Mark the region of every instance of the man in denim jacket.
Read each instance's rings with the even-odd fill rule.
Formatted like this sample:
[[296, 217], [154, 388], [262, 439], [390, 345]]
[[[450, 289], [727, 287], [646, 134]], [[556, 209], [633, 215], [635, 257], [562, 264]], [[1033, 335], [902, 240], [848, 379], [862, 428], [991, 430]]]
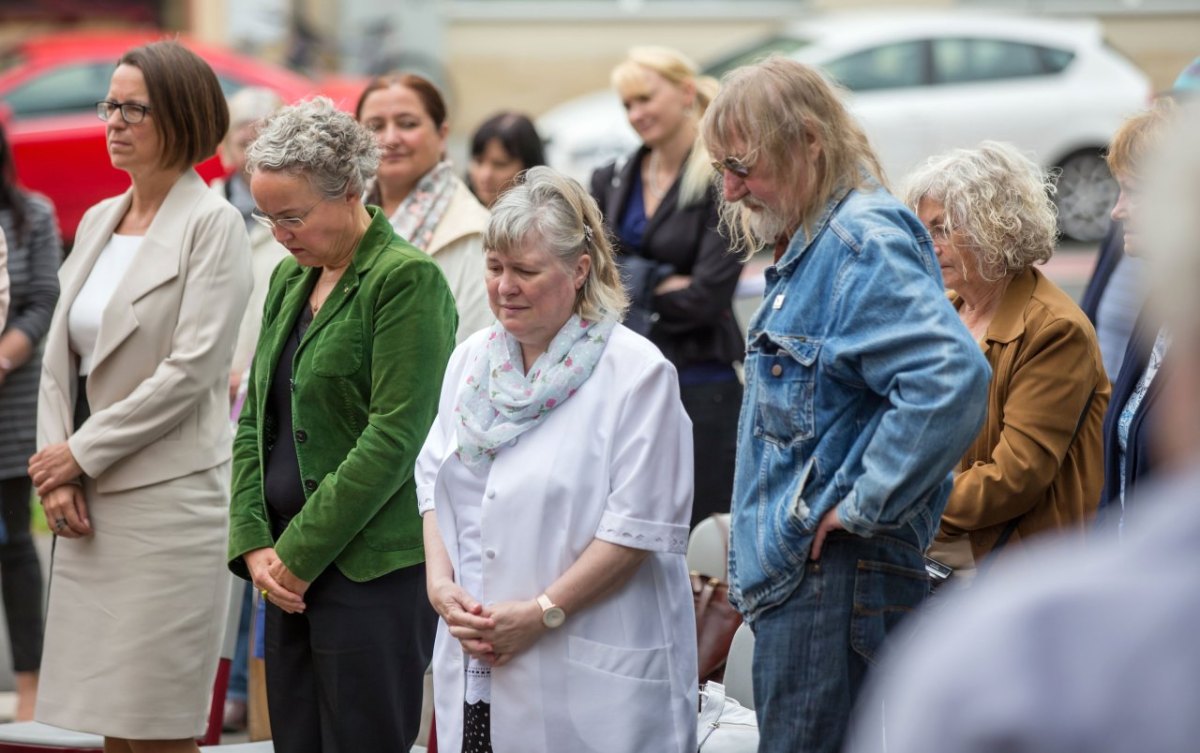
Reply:
[[861, 130], [819, 73], [794, 61], [774, 58], [730, 73], [704, 119], [704, 136], [723, 178], [725, 225], [747, 249], [774, 244], [775, 264], [766, 271], [765, 299], [749, 328], [732, 517], [730, 560], [731, 598], [755, 630], [753, 683], [761, 736], [760, 753], [838, 751], [856, 695], [886, 635], [928, 592], [922, 554], [932, 539], [952, 485], [951, 471], [984, 420], [989, 369], [981, 351], [946, 300], [932, 242], [917, 218], [883, 188], [878, 162]]

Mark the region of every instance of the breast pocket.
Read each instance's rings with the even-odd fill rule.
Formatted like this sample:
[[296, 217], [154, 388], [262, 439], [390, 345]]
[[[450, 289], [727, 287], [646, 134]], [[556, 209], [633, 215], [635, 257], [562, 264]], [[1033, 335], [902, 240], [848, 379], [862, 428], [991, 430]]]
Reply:
[[348, 376], [354, 374], [361, 368], [363, 356], [363, 339], [361, 323], [356, 319], [328, 324], [318, 337], [313, 347], [312, 370], [316, 375], [329, 377]]
[[814, 402], [815, 376], [820, 348], [820, 341], [802, 336], [781, 336], [763, 332], [757, 335], [752, 342], [757, 389], [754, 435], [783, 447], [811, 438], [814, 434]]

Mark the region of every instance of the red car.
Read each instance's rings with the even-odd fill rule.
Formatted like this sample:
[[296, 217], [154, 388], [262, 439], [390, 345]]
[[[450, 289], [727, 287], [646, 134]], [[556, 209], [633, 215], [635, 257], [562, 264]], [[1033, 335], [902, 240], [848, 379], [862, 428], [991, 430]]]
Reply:
[[[161, 31], [69, 32], [31, 38], [0, 52], [0, 106], [10, 138], [19, 181], [27, 188], [47, 195], [56, 205], [64, 242], [70, 243], [83, 213], [97, 201], [124, 191], [130, 183], [127, 175], [111, 166], [105, 143], [105, 125], [95, 115], [95, 103], [105, 97], [116, 62], [127, 49], [168, 37]], [[318, 94], [328, 96], [344, 109], [351, 109], [366, 82], [346, 79], [330, 79], [316, 82], [288, 70], [216, 47], [184, 38], [179, 39], [210, 64], [227, 96], [246, 86], [263, 86], [277, 91], [287, 103]], [[208, 181], [223, 171], [214, 157], [197, 168]]]

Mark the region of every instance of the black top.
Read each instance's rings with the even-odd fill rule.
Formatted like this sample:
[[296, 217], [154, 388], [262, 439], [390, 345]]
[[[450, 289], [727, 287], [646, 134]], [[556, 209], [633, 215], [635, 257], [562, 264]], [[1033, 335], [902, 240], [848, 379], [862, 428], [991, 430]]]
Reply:
[[[740, 257], [730, 252], [728, 242], [719, 232], [719, 215], [715, 187], [706, 192], [702, 199], [686, 207], [679, 207], [679, 182], [678, 177], [662, 199], [653, 216], [648, 219], [639, 249], [626, 249], [618, 238], [617, 254], [639, 254], [671, 267], [674, 274], [691, 276], [691, 285], [685, 289], [654, 297], [655, 320], [649, 337], [680, 372], [681, 379], [693, 368], [704, 369], [716, 363], [726, 368], [744, 358], [744, 337], [734, 317], [732, 303], [741, 269]], [[632, 189], [639, 183], [640, 166], [649, 149], [642, 147], [628, 158], [598, 169], [592, 176], [591, 188], [611, 235], [619, 234]]]
[[303, 441], [302, 432], [294, 432], [291, 399], [294, 387], [293, 376], [293, 361], [300, 342], [313, 319], [311, 308], [307, 303], [302, 308], [291, 332], [285, 343], [274, 372], [265, 407], [265, 421], [272, 430], [265, 435], [267, 456], [264, 475], [264, 491], [267, 505], [272, 515], [272, 526], [278, 533], [302, 508], [306, 499], [295, 446], [295, 441]]

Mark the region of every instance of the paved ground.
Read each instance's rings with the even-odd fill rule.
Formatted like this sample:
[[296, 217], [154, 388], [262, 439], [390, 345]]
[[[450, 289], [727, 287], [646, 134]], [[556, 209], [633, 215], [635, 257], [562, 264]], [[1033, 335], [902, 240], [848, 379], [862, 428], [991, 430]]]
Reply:
[[[1078, 300], [1090, 276], [1097, 250], [1095, 245], [1064, 244], [1050, 261], [1043, 268], [1046, 274]], [[15, 703], [15, 697], [12, 692], [13, 682], [6, 624], [0, 619], [0, 720], [10, 719]], [[738, 318], [745, 324], [758, 302], [752, 291], [761, 290], [761, 272], [769, 263], [769, 257], [761, 255], [747, 264], [743, 274], [742, 289], [750, 294], [738, 300], [737, 307]], [[38, 544], [44, 565], [49, 562], [50, 536], [38, 537]]]

